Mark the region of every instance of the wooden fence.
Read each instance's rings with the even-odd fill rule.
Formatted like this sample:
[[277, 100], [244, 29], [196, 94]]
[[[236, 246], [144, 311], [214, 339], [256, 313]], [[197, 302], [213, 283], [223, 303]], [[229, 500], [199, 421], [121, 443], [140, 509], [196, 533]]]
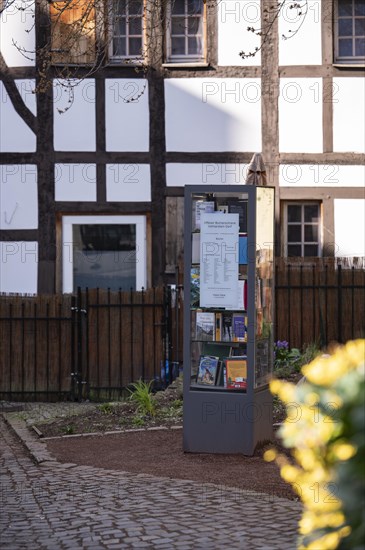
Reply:
[[181, 345], [179, 341], [179, 323], [182, 310], [178, 293], [174, 296], [170, 288], [159, 287], [139, 292], [114, 292], [99, 289], [79, 291], [76, 296], [63, 295], [27, 297], [15, 296], [0, 296], [0, 399], [30, 399], [34, 400], [69, 399], [115, 399], [120, 397], [131, 382], [139, 379], [156, 381], [156, 385], [168, 385], [178, 373], [181, 366], [178, 355]]
[[[0, 296], [0, 399], [18, 400], [89, 399], [118, 399], [131, 382], [140, 379], [155, 380], [157, 385], [166, 386], [176, 377], [182, 367], [183, 286], [168, 286], [137, 292], [113, 292], [98, 289], [78, 292], [75, 296], [63, 295], [28, 297], [14, 296]], [[291, 347], [303, 348], [307, 344], [316, 343], [323, 347], [332, 342], [342, 342], [364, 336], [365, 270], [353, 267], [346, 269], [332, 261], [312, 261], [308, 264], [288, 262], [279, 259], [276, 264], [276, 306], [275, 339], [287, 340]]]
[[364, 319], [365, 289], [365, 270], [354, 266], [348, 268], [329, 260], [322, 260], [312, 261], [308, 264], [298, 263], [288, 263], [279, 258], [276, 263], [276, 322], [275, 331], [276, 339], [288, 341], [291, 347], [297, 347], [301, 349], [307, 344], [316, 343], [323, 348], [333, 342], [344, 342], [348, 340], [365, 336]]

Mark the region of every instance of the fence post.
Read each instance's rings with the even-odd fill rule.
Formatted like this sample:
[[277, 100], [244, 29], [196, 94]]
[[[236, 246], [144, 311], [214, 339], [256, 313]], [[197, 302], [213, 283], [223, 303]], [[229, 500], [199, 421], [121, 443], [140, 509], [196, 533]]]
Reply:
[[288, 309], [288, 341], [290, 344], [291, 340], [291, 311], [291, 277], [290, 279], [291, 271], [291, 266], [292, 265], [288, 264], [287, 269], [287, 289]]
[[[82, 401], [82, 311], [83, 313], [82, 306], [81, 287], [78, 287], [76, 297], [72, 296], [71, 306], [72, 316], [72, 348], [73, 366], [71, 374], [71, 392], [73, 400]], [[75, 348], [75, 343], [76, 345], [76, 351]]]
[[342, 343], [342, 266], [338, 264], [338, 275], [337, 296], [338, 307], [337, 310], [338, 324], [337, 333], [338, 331], [337, 339], [339, 343]]
[[76, 373], [77, 393], [78, 401], [82, 401], [82, 298], [81, 289], [82, 288], [78, 287], [77, 294], [77, 368]]
[[78, 360], [77, 353], [75, 353], [75, 330], [77, 319], [76, 321], [76, 316], [77, 304], [76, 297], [72, 294], [71, 301], [71, 355], [72, 359], [71, 370], [70, 393], [73, 401], [76, 399], [76, 380], [75, 376], [77, 371], [77, 362]]

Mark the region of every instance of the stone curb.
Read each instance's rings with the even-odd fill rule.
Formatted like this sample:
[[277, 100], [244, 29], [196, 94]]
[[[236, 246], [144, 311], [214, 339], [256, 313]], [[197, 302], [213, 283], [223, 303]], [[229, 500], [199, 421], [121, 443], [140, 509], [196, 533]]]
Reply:
[[68, 439], [80, 437], [101, 437], [111, 435], [118, 435], [128, 433], [133, 433], [150, 431], [171, 430], [183, 429], [181, 425], [169, 427], [161, 426], [159, 427], [141, 428], [113, 431], [101, 432], [93, 432], [81, 434], [72, 434], [60, 436], [46, 437], [31, 433], [27, 424], [24, 420], [12, 418], [6, 413], [1, 413], [5, 421], [26, 448], [33, 458], [36, 463], [40, 464], [44, 462], [57, 462], [56, 458], [50, 453], [46, 447], [45, 442], [51, 440], [64, 439]]
[[178, 430], [184, 427], [181, 425], [167, 427], [165, 426], [156, 427], [142, 428], [129, 429], [119, 430], [100, 432], [92, 432], [76, 434], [72, 434], [56, 436], [45, 437], [41, 434], [42, 442], [45, 441], [64, 439], [69, 439], [81, 437], [100, 437], [112, 435], [120, 435], [128, 433], [133, 433], [151, 431], [155, 431]]
[[40, 464], [44, 462], [50, 462], [57, 463], [56, 458], [51, 455], [44, 444], [38, 439], [36, 435], [31, 433], [27, 427], [26, 422], [20, 419], [14, 419], [9, 417], [7, 413], [2, 413], [3, 418], [7, 424], [19, 439], [31, 455], [36, 463]]

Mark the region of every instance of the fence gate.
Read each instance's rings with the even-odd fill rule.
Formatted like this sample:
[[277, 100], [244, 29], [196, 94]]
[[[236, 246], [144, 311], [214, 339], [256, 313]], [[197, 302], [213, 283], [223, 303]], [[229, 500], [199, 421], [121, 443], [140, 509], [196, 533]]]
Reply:
[[74, 399], [112, 400], [120, 398], [125, 394], [127, 386], [132, 382], [141, 379], [145, 381], [154, 380], [157, 386], [164, 387], [170, 383], [179, 371], [179, 360], [175, 348], [176, 335], [180, 331], [179, 318], [175, 311], [178, 307], [177, 290], [170, 287], [161, 287], [138, 291], [113, 291], [101, 289], [78, 290], [75, 312], [76, 317], [75, 336], [76, 343], [75, 350], [77, 358], [72, 376], [72, 394]]

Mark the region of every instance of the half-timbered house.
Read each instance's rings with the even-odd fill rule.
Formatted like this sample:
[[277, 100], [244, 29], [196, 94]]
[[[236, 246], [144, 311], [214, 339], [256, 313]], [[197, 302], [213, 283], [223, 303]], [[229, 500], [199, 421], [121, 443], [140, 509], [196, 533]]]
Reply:
[[[72, 42], [68, 26], [90, 2], [78, 0], [63, 3], [44, 0], [3, 2], [0, 24], [0, 199], [0, 293], [39, 293], [72, 292], [77, 286], [139, 288], [174, 281], [183, 260], [183, 193], [185, 184], [244, 183], [247, 164], [255, 152], [262, 152], [268, 174], [268, 184], [276, 188], [277, 255], [293, 257], [364, 256], [364, 130], [365, 0], [311, 0], [300, 2], [301, 10], [287, 0], [276, 18], [267, 0], [119, 0], [90, 10], [86, 31]], [[43, 83], [46, 64], [51, 87]], [[263, 29], [261, 37], [247, 28]], [[47, 58], [44, 45], [50, 44]]]

